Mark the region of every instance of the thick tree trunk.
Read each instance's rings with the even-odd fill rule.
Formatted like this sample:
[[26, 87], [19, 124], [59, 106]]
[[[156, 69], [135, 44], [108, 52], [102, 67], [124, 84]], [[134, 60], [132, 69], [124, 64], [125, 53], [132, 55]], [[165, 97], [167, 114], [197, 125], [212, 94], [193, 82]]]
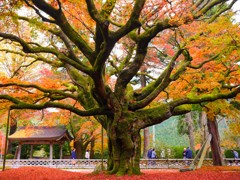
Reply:
[[223, 159], [220, 146], [220, 138], [218, 130], [218, 125], [216, 119], [212, 120], [208, 118], [208, 122], [207, 123], [209, 132], [212, 136], [211, 142], [210, 142], [212, 154], [213, 161], [213, 165], [218, 166], [222, 166], [223, 164]]
[[76, 149], [76, 153], [77, 159], [83, 159], [84, 155], [83, 157], [83, 150], [82, 143], [80, 141], [76, 141], [75, 143], [74, 141], [74, 146]]
[[109, 141], [108, 143], [109, 147], [108, 171], [111, 174], [123, 175], [126, 174], [140, 174], [140, 169], [139, 162], [140, 164], [141, 146], [141, 140], [139, 131], [134, 131], [130, 125], [126, 122], [121, 122], [121, 124], [111, 126], [111, 128], [107, 130]]
[[75, 142], [74, 141], [74, 146], [76, 149], [76, 153], [77, 159], [83, 159], [85, 156], [86, 149], [89, 143], [84, 143], [80, 140]]
[[188, 134], [190, 142], [190, 147], [193, 151], [194, 153], [195, 151], [195, 146], [194, 131], [193, 120], [191, 114], [192, 113], [187, 113], [186, 116], [186, 122], [188, 125]]

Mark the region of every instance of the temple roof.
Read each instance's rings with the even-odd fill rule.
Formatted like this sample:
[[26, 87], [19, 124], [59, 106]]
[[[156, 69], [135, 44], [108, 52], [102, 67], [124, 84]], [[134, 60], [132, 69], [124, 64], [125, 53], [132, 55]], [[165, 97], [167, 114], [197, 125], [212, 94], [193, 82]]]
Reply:
[[69, 134], [67, 129], [65, 127], [55, 126], [50, 127], [42, 126], [28, 126], [26, 127], [19, 127], [15, 133], [9, 136], [9, 140], [12, 141], [24, 141], [47, 140], [58, 141], [63, 139], [64, 138], [67, 140], [71, 140], [73, 139], [71, 135]]

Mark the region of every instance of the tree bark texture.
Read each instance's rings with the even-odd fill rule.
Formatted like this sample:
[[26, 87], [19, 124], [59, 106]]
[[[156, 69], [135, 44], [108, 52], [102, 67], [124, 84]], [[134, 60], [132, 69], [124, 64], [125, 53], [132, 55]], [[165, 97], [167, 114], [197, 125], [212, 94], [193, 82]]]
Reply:
[[211, 150], [212, 151], [213, 165], [218, 166], [222, 166], [223, 164], [223, 160], [220, 144], [220, 138], [218, 129], [218, 125], [216, 119], [212, 120], [211, 120], [208, 118], [207, 124], [209, 132], [212, 136], [212, 138], [210, 142]]
[[74, 146], [76, 149], [76, 153], [77, 159], [83, 159], [85, 156], [86, 149], [89, 143], [87, 143], [87, 144], [82, 142], [82, 140], [79, 140], [74, 142]]
[[200, 127], [201, 131], [200, 129], [201, 133], [200, 131], [201, 137], [201, 143], [202, 145], [204, 141], [205, 143], [206, 137], [207, 139], [209, 132], [208, 134], [207, 119], [207, 115], [205, 111], [201, 111], [199, 115], [199, 123]]
[[[122, 122], [116, 126], [115, 125], [111, 126], [107, 132], [108, 132], [108, 137], [109, 139], [108, 144], [109, 149], [108, 170], [110, 174], [113, 174], [121, 175], [128, 174], [140, 174], [140, 164], [139, 166], [141, 151], [141, 145], [140, 132], [139, 130], [135, 131], [133, 129], [127, 121], [123, 122], [125, 120], [121, 120]], [[125, 130], [127, 129], [128, 131]]]
[[194, 130], [193, 121], [191, 113], [187, 113], [185, 117], [186, 122], [188, 126], [188, 135], [190, 143], [190, 147], [193, 151], [194, 153], [195, 151], [195, 143], [194, 134]]
[[145, 128], [144, 131], [144, 145], [143, 152], [144, 150], [143, 154], [145, 158], [147, 158], [147, 154], [148, 150], [150, 147], [150, 137], [149, 128]]
[[[149, 128], [145, 128], [143, 131], [144, 137], [143, 151], [143, 155], [146, 159], [147, 158], [147, 154], [148, 150], [150, 147], [150, 135]], [[140, 78], [141, 86], [142, 88], [146, 86], [146, 77], [145, 75], [141, 75]], [[144, 71], [143, 72], [144, 74]]]

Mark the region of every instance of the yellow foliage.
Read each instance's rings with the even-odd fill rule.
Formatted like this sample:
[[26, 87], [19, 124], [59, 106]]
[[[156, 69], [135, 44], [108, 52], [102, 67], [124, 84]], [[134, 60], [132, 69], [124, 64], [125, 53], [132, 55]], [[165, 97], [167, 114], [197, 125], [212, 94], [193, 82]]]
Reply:
[[69, 144], [72, 150], [74, 147], [74, 140], [70, 141], [70, 142]]

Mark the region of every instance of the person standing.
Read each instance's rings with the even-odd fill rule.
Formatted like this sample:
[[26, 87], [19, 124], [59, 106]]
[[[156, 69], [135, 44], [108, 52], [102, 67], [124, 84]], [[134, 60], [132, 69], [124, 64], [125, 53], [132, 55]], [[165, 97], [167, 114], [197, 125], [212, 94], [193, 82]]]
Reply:
[[152, 163], [150, 160], [152, 157], [152, 150], [154, 149], [150, 148], [147, 153], [147, 158], [150, 159], [148, 161], [148, 165], [151, 165]]
[[90, 155], [89, 150], [86, 150], [85, 154], [85, 158], [88, 159], [90, 159]]
[[71, 152], [71, 159], [76, 159], [76, 149], [74, 147]]
[[239, 155], [237, 151], [236, 150], [232, 150], [234, 156], [235, 164], [238, 165], [238, 160], [237, 160], [239, 157]]
[[89, 158], [90, 160], [90, 154], [89, 150], [86, 150], [85, 155], [86, 160], [87, 158], [86, 165], [90, 165]]
[[186, 148], [184, 148], [182, 155], [183, 155], [183, 159], [186, 159]]
[[151, 159], [156, 159], [157, 157], [155, 149], [153, 147], [151, 155]]
[[76, 163], [76, 149], [74, 147], [71, 152], [71, 154], [72, 164], [75, 165]]
[[150, 148], [147, 153], [148, 160], [149, 159], [151, 159], [152, 155], [152, 148]]
[[[192, 159], [192, 150], [188, 147], [187, 146], [186, 153], [186, 159]], [[187, 164], [190, 165], [191, 163], [191, 161], [188, 161]]]
[[186, 153], [186, 158], [188, 159], [192, 159], [192, 150], [188, 147], [187, 146]]
[[[157, 157], [155, 149], [153, 148], [152, 150], [151, 159], [157, 159]], [[153, 160], [152, 163], [152, 165], [156, 165], [156, 160]]]

